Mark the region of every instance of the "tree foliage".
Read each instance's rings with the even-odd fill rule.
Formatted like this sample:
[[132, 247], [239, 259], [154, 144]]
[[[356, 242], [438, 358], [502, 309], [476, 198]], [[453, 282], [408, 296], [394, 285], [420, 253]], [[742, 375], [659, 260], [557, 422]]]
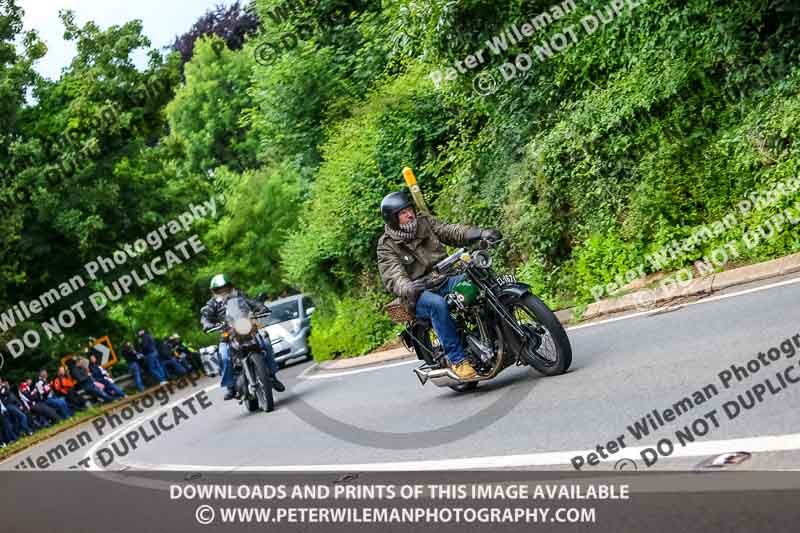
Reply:
[[[137, 20], [102, 31], [91, 22], [79, 28], [72, 13], [62, 14], [67, 35], [77, 43], [79, 53], [56, 82], [37, 78], [31, 65], [45, 50], [34, 34], [23, 34], [19, 8], [7, 0], [0, 15], [0, 102], [6, 119], [0, 127], [0, 198], [6, 215], [0, 283], [0, 312], [21, 299], [31, 298], [79, 270], [85, 261], [142, 235], [211, 195], [225, 195], [221, 215], [195, 228], [208, 251], [96, 315], [29, 358], [39, 364], [90, 334], [112, 333], [122, 338], [142, 324], [162, 335], [176, 331], [198, 342], [212, 342], [195, 328], [211, 274], [226, 270], [243, 288], [277, 297], [291, 291], [313, 292], [319, 304], [311, 340], [317, 358], [356, 355], [383, 343], [394, 331], [379, 309], [386, 300], [375, 266], [375, 244], [383, 229], [377, 208], [384, 193], [403, 188], [401, 168], [414, 167], [430, 205], [441, 218], [501, 228], [507, 237], [499, 260], [554, 305], [589, 302], [593, 285], [608, 282], [644, 261], [647, 254], [731, 212], [746, 193], [798, 174], [800, 11], [790, 0], [648, 0], [614, 14], [604, 0], [586, 0], [496, 56], [485, 41], [552, 8], [551, 1], [495, 2], [484, 0], [319, 1], [257, 0], [253, 10], [219, 8], [203, 16], [166, 57], [154, 49], [143, 72], [133, 66], [130, 52], [149, 45]], [[667, 270], [690, 265], [714, 248], [754, 228], [800, 197], [742, 217], [739, 225], [664, 265]], [[738, 261], [754, 261], [800, 251], [800, 233], [792, 226], [777, 237], [742, 251]], [[482, 48], [486, 62], [437, 85], [429, 74], [454, 66]], [[541, 46], [573, 26], [576, 42], [540, 61]], [[497, 68], [527, 53], [533, 64], [505, 81]], [[473, 89], [478, 73], [492, 73], [499, 82], [493, 94], [481, 95]], [[580, 20], [599, 13], [613, 14], [608, 22], [587, 33]]]
[[177, 37], [170, 49], [179, 53], [182, 63], [190, 61], [194, 55], [196, 42], [204, 37], [217, 36], [229, 50], [238, 50], [242, 48], [247, 37], [257, 32], [259, 27], [259, 20], [252, 9], [245, 8], [237, 1], [227, 7], [222, 4], [217, 5], [214, 9], [210, 9], [199, 19], [195, 23], [189, 31]]

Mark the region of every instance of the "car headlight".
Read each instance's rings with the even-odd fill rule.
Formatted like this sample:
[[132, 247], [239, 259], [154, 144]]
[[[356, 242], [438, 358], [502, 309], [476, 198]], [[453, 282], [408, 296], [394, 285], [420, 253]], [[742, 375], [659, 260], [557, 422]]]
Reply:
[[249, 334], [252, 330], [252, 323], [249, 319], [245, 318], [240, 318], [235, 320], [233, 326], [235, 331], [240, 335], [245, 335]]

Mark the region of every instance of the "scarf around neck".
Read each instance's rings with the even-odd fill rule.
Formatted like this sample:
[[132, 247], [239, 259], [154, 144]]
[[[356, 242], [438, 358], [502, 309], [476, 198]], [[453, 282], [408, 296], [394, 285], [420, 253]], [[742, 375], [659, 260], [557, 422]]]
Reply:
[[392, 239], [403, 241], [411, 241], [416, 237], [417, 227], [417, 219], [407, 224], [400, 224], [398, 229], [394, 229], [385, 224], [385, 231]]

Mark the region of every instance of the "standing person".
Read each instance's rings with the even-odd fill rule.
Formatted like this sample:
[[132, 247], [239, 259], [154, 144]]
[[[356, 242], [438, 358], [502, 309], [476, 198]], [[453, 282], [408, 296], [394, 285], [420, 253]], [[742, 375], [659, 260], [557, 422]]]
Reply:
[[126, 362], [129, 369], [133, 375], [137, 390], [140, 392], [144, 392], [144, 385], [142, 379], [142, 365], [144, 362], [144, 355], [139, 351], [134, 348], [131, 342], [127, 341], [123, 344], [122, 355]]
[[384, 233], [378, 241], [377, 256], [380, 275], [386, 289], [400, 297], [406, 307], [418, 317], [430, 319], [434, 330], [457, 377], [462, 380], [477, 378], [477, 373], [466, 358], [455, 322], [450, 313], [445, 297], [462, 278], [461, 276], [441, 277], [435, 275], [433, 268], [438, 262], [447, 257], [444, 245], [460, 247], [482, 239], [493, 241], [501, 239], [500, 231], [493, 229], [482, 229], [461, 224], [447, 224], [428, 214], [417, 215], [408, 197], [402, 192], [393, 192], [384, 197], [381, 206], [381, 213], [385, 224]]
[[86, 402], [77, 392], [75, 388], [76, 382], [68, 375], [64, 366], [60, 366], [57, 373], [57, 377], [52, 380], [51, 384], [55, 392], [62, 397], [73, 410], [82, 410], [86, 408]]
[[161, 385], [166, 384], [167, 380], [166, 374], [159, 361], [159, 356], [154, 338], [148, 331], [141, 329], [138, 333], [139, 342], [138, 349], [145, 357], [145, 363], [149, 373], [157, 379]]
[[82, 390], [94, 398], [104, 403], [108, 403], [113, 401], [111, 397], [97, 386], [88, 368], [88, 362], [85, 358], [81, 358], [74, 366], [72, 370], [73, 377], [77, 383], [76, 386], [79, 390]]
[[56, 396], [52, 388], [48, 379], [48, 375], [46, 369], [41, 369], [39, 373], [39, 377], [35, 384], [35, 396], [38, 401], [43, 402], [57, 411], [65, 419], [73, 416], [72, 412], [65, 400]]
[[30, 413], [36, 416], [47, 420], [51, 425], [62, 421], [62, 416], [54, 409], [45, 403], [39, 400], [32, 382], [32, 378], [29, 378], [21, 383], [18, 390], [20, 399]]
[[126, 396], [120, 387], [116, 385], [108, 372], [102, 366], [98, 364], [96, 355], [92, 354], [89, 360], [89, 370], [93, 379], [103, 385], [103, 389], [109, 396], [121, 398]]
[[0, 378], [0, 400], [7, 411], [8, 418], [12, 422], [16, 433], [22, 432], [27, 435], [32, 435], [33, 433], [29, 424], [29, 418], [23, 411], [23, 407], [18, 397], [13, 392], [8, 382]]
[[[206, 332], [225, 320], [226, 305], [229, 298], [242, 295], [252, 311], [259, 313], [268, 311], [263, 303], [249, 298], [234, 287], [224, 274], [218, 274], [213, 277], [210, 284], [212, 297], [201, 310], [201, 325]], [[235, 398], [236, 394], [234, 374], [229, 354], [229, 345], [227, 341], [220, 341], [219, 346], [219, 352], [222, 363], [221, 375], [222, 373], [221, 385], [227, 389], [224, 400], [229, 400]], [[272, 387], [277, 391], [282, 393], [286, 387], [278, 380], [277, 375], [278, 368], [270, 342], [259, 335], [259, 341], [262, 347], [265, 361], [272, 375]]]

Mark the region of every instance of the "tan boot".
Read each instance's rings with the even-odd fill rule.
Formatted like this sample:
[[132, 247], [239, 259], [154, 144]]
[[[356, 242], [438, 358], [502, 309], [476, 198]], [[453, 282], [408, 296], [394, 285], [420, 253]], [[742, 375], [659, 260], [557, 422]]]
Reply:
[[478, 376], [475, 370], [467, 360], [463, 360], [452, 368], [457, 377], [462, 380], [468, 380], [473, 379]]

